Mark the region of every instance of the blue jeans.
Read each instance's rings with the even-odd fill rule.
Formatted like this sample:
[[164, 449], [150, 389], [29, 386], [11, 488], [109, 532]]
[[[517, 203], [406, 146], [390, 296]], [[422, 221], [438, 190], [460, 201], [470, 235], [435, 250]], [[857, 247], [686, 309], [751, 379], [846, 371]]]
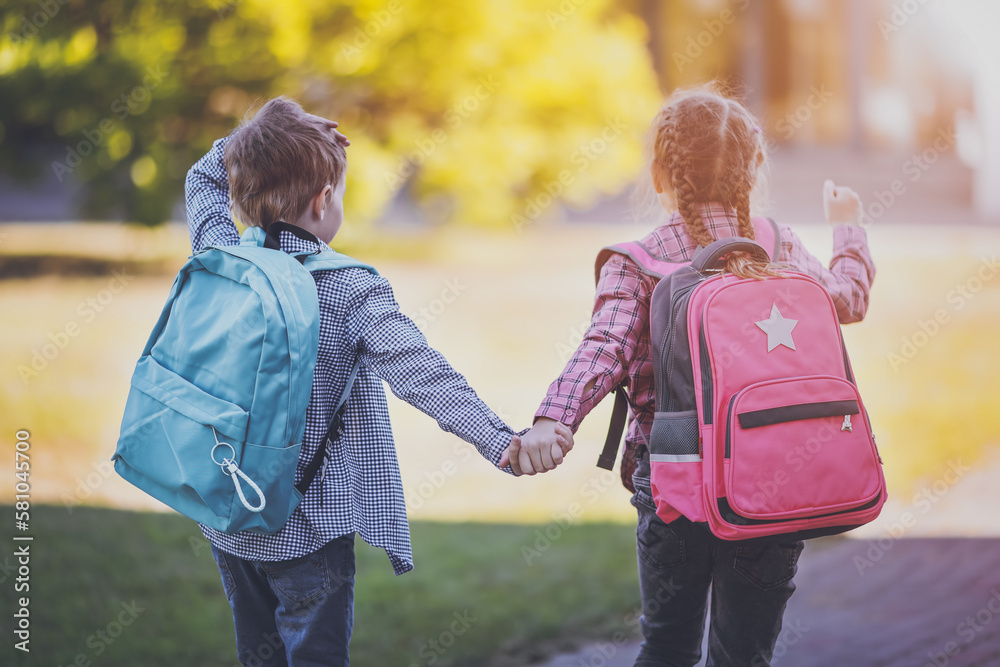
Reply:
[[707, 667], [768, 667], [780, 631], [785, 606], [795, 588], [792, 581], [803, 545], [801, 541], [762, 544], [724, 541], [684, 517], [666, 525], [655, 513], [655, 505], [648, 486], [638, 479], [632, 502], [638, 512], [637, 545], [640, 584], [643, 608], [641, 626], [644, 639], [635, 667], [691, 667], [699, 662], [710, 588], [711, 607]]
[[349, 663], [348, 647], [353, 623], [353, 593], [355, 570], [354, 533], [333, 540], [317, 551], [301, 557], [280, 561], [255, 561], [243, 559], [212, 547], [220, 571], [225, 592], [233, 610], [238, 658], [246, 667], [346, 667]]

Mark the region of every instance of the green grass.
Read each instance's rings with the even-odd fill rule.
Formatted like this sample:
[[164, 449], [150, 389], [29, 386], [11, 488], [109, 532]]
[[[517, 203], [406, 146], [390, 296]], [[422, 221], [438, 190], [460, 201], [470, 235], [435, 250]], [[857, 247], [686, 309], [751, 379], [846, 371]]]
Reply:
[[[633, 529], [629, 525], [581, 524], [562, 529], [548, 528], [556, 539], [527, 565], [521, 547], [534, 547], [541, 526], [414, 522], [415, 571], [396, 578], [384, 554], [359, 542], [352, 663], [385, 666], [523, 665], [574, 645], [575, 640], [607, 638], [619, 630], [635, 631], [627, 620], [639, 604], [636, 580]], [[32, 507], [31, 577], [30, 608], [32, 627], [30, 656], [14, 650], [4, 622], [2, 657], [1, 664], [61, 666], [71, 664], [132, 667], [236, 665], [231, 616], [208, 545], [193, 522], [177, 515], [77, 507], [71, 513], [61, 507]], [[116, 634], [124, 603], [142, 610], [109, 644], [97, 632]], [[13, 574], [8, 574], [0, 589], [3, 609], [14, 610]], [[460, 637], [448, 634], [456, 613], [475, 622]], [[1, 514], [10, 518], [14, 509], [7, 506]]]

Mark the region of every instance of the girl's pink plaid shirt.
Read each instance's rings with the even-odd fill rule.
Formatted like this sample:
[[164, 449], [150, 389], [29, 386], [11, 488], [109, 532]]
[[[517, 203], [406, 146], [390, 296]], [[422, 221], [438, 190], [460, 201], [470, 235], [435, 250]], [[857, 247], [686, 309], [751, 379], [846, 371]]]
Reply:
[[[654, 390], [648, 321], [650, 298], [656, 283], [654, 279], [641, 273], [633, 261], [617, 253], [604, 266], [599, 277], [593, 317], [582, 342], [559, 377], [553, 382], [535, 416], [553, 419], [568, 425], [575, 432], [586, 415], [619, 384], [626, 383], [636, 414], [629, 427], [626, 441], [643, 443], [648, 440], [653, 420]], [[834, 252], [829, 268], [824, 267], [806, 248], [797, 235], [786, 225], [779, 225], [781, 248], [779, 263], [815, 277], [831, 294], [841, 323], [858, 322], [865, 316], [875, 269], [868, 247], [866, 231], [859, 227], [843, 225], [834, 228]], [[698, 245], [688, 234], [681, 217], [675, 213], [666, 224], [656, 229], [640, 241], [653, 255], [676, 261], [688, 261]], [[737, 236], [738, 222], [734, 212], [716, 204], [702, 206], [702, 217], [714, 238]]]

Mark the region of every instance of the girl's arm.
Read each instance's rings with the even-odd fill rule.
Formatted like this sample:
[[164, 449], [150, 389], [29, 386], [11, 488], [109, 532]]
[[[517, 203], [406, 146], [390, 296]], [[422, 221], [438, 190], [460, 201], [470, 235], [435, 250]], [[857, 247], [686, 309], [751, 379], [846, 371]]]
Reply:
[[875, 267], [868, 248], [866, 231], [860, 226], [862, 207], [859, 196], [848, 187], [837, 186], [829, 178], [824, 184], [823, 198], [826, 218], [834, 228], [834, 253], [829, 267], [824, 268], [788, 226], [781, 225], [782, 251], [779, 260], [816, 278], [829, 291], [837, 310], [839, 321], [843, 324], [862, 321], [868, 308], [869, 294], [875, 274]]
[[[627, 380], [629, 368], [636, 356], [639, 341], [648, 329], [648, 311], [652, 285], [624, 256], [614, 254], [602, 268], [598, 283], [594, 311], [590, 325], [581, 343], [561, 374], [550, 386], [547, 394], [535, 415], [535, 424], [531, 431], [521, 437], [520, 448], [512, 448], [511, 459], [516, 471], [530, 474], [547, 471], [548, 466], [539, 467], [538, 463], [556, 459], [569, 450], [565, 447], [558, 453], [550, 443], [563, 424], [575, 432], [586, 415], [613, 389]], [[546, 458], [551, 447], [551, 459]]]
[[196, 252], [208, 246], [231, 246], [239, 243], [239, 234], [230, 213], [228, 176], [224, 161], [224, 149], [226, 137], [216, 141], [210, 151], [189, 170], [185, 182], [185, 199], [192, 249]]
[[832, 297], [841, 323], [845, 324], [862, 321], [867, 311], [870, 291], [875, 274], [875, 268], [868, 246], [865, 230], [857, 226], [842, 225], [834, 228], [834, 252], [829, 267], [824, 267], [806, 248], [799, 237], [786, 225], [780, 225], [782, 248], [780, 261], [817, 279], [828, 291]]
[[581, 343], [561, 374], [550, 386], [547, 394], [535, 415], [536, 420], [546, 418], [568, 425], [575, 432], [586, 415], [612, 390], [627, 379], [630, 366], [635, 358], [639, 341], [648, 329], [649, 305], [651, 285], [624, 256], [615, 254], [602, 268], [597, 288], [597, 295], [591, 323]]

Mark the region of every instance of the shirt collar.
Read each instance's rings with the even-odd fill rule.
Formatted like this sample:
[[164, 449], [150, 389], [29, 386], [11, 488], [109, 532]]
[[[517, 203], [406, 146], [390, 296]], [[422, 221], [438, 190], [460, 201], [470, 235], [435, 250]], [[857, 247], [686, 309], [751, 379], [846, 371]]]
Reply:
[[283, 231], [279, 234], [281, 249], [288, 253], [316, 253], [331, 249], [329, 246], [310, 233], [311, 240], [307, 241], [300, 238], [289, 232]]

